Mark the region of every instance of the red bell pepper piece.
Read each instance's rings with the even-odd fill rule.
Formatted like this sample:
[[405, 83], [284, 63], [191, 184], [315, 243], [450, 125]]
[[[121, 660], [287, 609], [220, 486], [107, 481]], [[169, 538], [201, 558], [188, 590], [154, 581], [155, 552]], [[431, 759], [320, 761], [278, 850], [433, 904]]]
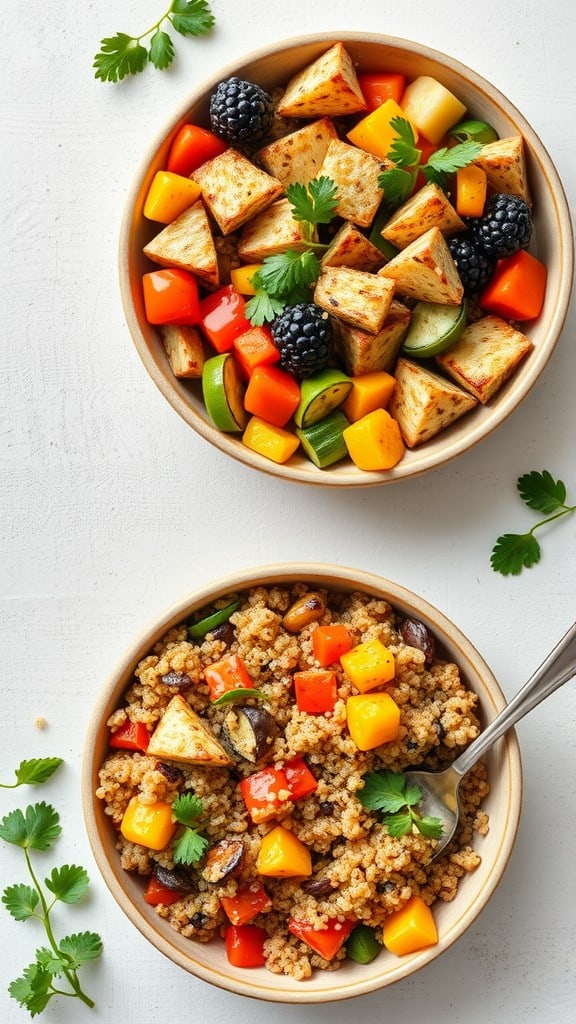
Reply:
[[236, 337], [249, 330], [252, 326], [245, 316], [245, 300], [231, 285], [227, 285], [204, 298], [200, 303], [199, 323], [208, 340], [219, 354], [230, 350]]
[[150, 324], [180, 324], [184, 325], [197, 324], [200, 318], [198, 288], [196, 278], [189, 272], [179, 268], [167, 268], [148, 273], [143, 276], [143, 287], [146, 318]]
[[352, 640], [349, 632], [345, 624], [338, 623], [333, 625], [317, 626], [312, 635], [312, 645], [314, 657], [322, 667], [339, 662], [340, 656], [350, 650], [352, 646]]
[[372, 112], [389, 99], [393, 99], [396, 103], [400, 104], [406, 83], [405, 76], [399, 73], [385, 73], [376, 72], [372, 73], [358, 73], [358, 81], [367, 106], [368, 112]]
[[237, 689], [253, 689], [253, 683], [239, 655], [233, 654], [214, 663], [205, 669], [205, 677], [210, 693], [210, 697], [213, 702], [225, 693]]
[[297, 706], [300, 711], [310, 714], [322, 713], [333, 711], [337, 698], [337, 674], [333, 671], [307, 670], [294, 673], [293, 679]]
[[255, 882], [249, 885], [239, 888], [234, 896], [221, 898], [221, 904], [228, 918], [233, 925], [243, 925], [250, 921], [262, 911], [271, 907], [271, 900], [268, 894], [260, 882]]
[[146, 890], [144, 894], [144, 899], [146, 903], [153, 906], [162, 905], [168, 906], [182, 899], [182, 894], [175, 891], [162, 884], [155, 876], [151, 876]]
[[281, 769], [272, 766], [268, 766], [241, 780], [240, 789], [247, 809], [253, 820], [261, 821], [274, 816], [279, 808], [290, 798], [290, 791], [285, 772]]
[[232, 925], [225, 930], [225, 944], [228, 961], [234, 966], [245, 968], [264, 966], [265, 960], [263, 949], [266, 933], [263, 928], [253, 925], [247, 924], [243, 925]]
[[336, 919], [328, 919], [327, 927], [317, 931], [308, 923], [300, 919], [290, 918], [287, 929], [294, 935], [305, 942], [324, 959], [332, 960], [349, 936], [355, 925], [355, 921], [351, 920], [340, 921]]
[[137, 722], [127, 721], [111, 734], [109, 744], [111, 748], [118, 749], [126, 749], [135, 751], [146, 752], [148, 745], [150, 736], [146, 727], [143, 723]]
[[302, 757], [296, 757], [284, 763], [283, 769], [292, 800], [296, 801], [310, 794], [316, 789], [318, 784], [316, 779]]
[[170, 148], [166, 169], [170, 172], [186, 177], [204, 163], [222, 153], [228, 148], [228, 144], [208, 130], [199, 126], [191, 124], [186, 124], [180, 128], [175, 137]]

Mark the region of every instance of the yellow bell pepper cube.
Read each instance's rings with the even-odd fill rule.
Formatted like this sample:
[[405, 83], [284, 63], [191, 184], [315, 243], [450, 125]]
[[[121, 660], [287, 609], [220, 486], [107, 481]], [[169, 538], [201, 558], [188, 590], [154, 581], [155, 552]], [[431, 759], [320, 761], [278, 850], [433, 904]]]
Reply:
[[279, 825], [266, 834], [263, 838], [257, 858], [256, 870], [260, 875], [281, 878], [309, 876], [312, 872], [312, 861], [310, 851], [293, 832]]
[[420, 76], [407, 86], [402, 98], [403, 115], [413, 124], [427, 141], [435, 145], [440, 142], [446, 132], [460, 120], [466, 111], [464, 104], [437, 80], [429, 76]]
[[349, 651], [341, 655], [340, 662], [344, 671], [352, 683], [362, 694], [395, 679], [395, 665], [394, 656], [379, 639], [375, 638], [357, 645]]
[[159, 171], [155, 175], [147, 194], [144, 205], [143, 211], [146, 218], [166, 225], [170, 223], [196, 202], [201, 193], [200, 187], [195, 181], [167, 171]]
[[297, 449], [300, 443], [295, 434], [268, 423], [254, 415], [249, 421], [242, 438], [243, 443], [251, 450], [278, 464], [285, 463]]
[[123, 817], [120, 828], [122, 835], [129, 841], [154, 850], [163, 850], [168, 844], [176, 831], [177, 825], [172, 819], [172, 810], [170, 804], [160, 801], [147, 805], [140, 802], [139, 798], [135, 796], [130, 800]]
[[350, 735], [359, 750], [366, 751], [371, 750], [385, 743], [391, 742], [397, 738], [400, 720], [400, 710], [390, 695], [386, 693], [378, 693], [354, 695], [348, 698], [346, 704], [347, 724]]
[[399, 956], [418, 951], [436, 944], [438, 940], [437, 928], [430, 907], [417, 895], [413, 895], [402, 908], [391, 913], [385, 920], [383, 930], [383, 944], [391, 952]]
[[459, 215], [465, 217], [482, 217], [487, 193], [487, 176], [484, 169], [474, 164], [470, 164], [456, 172], [456, 208]]
[[398, 422], [382, 407], [374, 410], [344, 429], [343, 437], [351, 459], [359, 469], [370, 471], [379, 471], [393, 468], [405, 455], [405, 447]]
[[230, 277], [232, 285], [239, 294], [252, 296], [256, 294], [256, 290], [253, 284], [250, 283], [250, 279], [261, 269], [263, 263], [256, 263], [252, 264], [247, 264], [230, 270]]
[[[358, 147], [381, 159], [387, 158], [390, 152], [392, 144], [399, 136], [391, 124], [392, 118], [399, 117], [410, 121], [409, 115], [392, 99], [388, 99], [356, 124], [347, 134], [347, 138]], [[416, 126], [412, 124], [416, 140], [418, 133]]]
[[352, 388], [341, 408], [350, 423], [356, 422], [377, 408], [386, 408], [391, 398], [395, 383], [395, 378], [390, 374], [384, 371], [375, 371], [352, 378]]

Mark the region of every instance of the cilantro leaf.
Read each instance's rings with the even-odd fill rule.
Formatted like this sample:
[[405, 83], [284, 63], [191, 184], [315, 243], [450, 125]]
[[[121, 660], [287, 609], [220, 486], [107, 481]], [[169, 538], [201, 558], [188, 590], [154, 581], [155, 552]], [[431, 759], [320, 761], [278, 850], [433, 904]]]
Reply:
[[426, 838], [439, 839], [443, 833], [443, 829], [442, 822], [438, 818], [431, 816], [421, 816], [417, 822], [417, 827], [421, 834]]
[[481, 152], [482, 144], [468, 140], [451, 148], [443, 147], [432, 154], [427, 162], [421, 169], [427, 181], [436, 183], [441, 187], [445, 186], [447, 177], [451, 174], [473, 162]]
[[209, 844], [207, 839], [191, 828], [186, 828], [175, 844], [173, 854], [175, 863], [192, 864], [197, 863], [202, 857]]
[[248, 320], [255, 326], [262, 326], [264, 323], [271, 322], [283, 311], [285, 304], [282, 300], [276, 298], [270, 295], [264, 290], [258, 289], [253, 297], [250, 298], [246, 304], [245, 313]]
[[493, 570], [504, 575], [519, 575], [523, 568], [530, 568], [540, 560], [541, 552], [540, 545], [530, 532], [526, 534], [506, 534], [499, 536], [491, 554], [491, 565]]
[[402, 774], [389, 771], [369, 773], [364, 778], [364, 787], [358, 792], [358, 797], [363, 807], [373, 810], [381, 810], [393, 814], [406, 804], [403, 792], [404, 788], [404, 778]]
[[95, 77], [100, 80], [115, 83], [122, 80], [128, 75], [139, 73], [144, 70], [148, 59], [147, 49], [139, 43], [138, 39], [120, 32], [116, 36], [105, 38], [101, 41], [101, 50], [94, 58]]
[[89, 886], [89, 876], [84, 868], [74, 865], [65, 865], [60, 868], [54, 868], [50, 877], [45, 879], [45, 883], [56, 899], [68, 904], [73, 904], [84, 898]]
[[25, 813], [18, 809], [11, 812], [0, 821], [0, 838], [11, 844], [20, 846], [26, 849], [47, 850], [61, 833], [58, 814], [51, 806], [42, 802], [27, 807]]
[[51, 757], [26, 760], [22, 761], [16, 771], [17, 785], [23, 784], [36, 785], [43, 783], [48, 780], [63, 763], [63, 759], [58, 757]]
[[44, 947], [42, 947], [36, 950], [36, 964], [43, 970], [48, 972], [54, 976], [61, 975], [69, 964], [51, 950]]
[[63, 938], [59, 944], [59, 950], [67, 960], [70, 968], [74, 970], [78, 969], [83, 963], [96, 959], [101, 955], [103, 948], [102, 940], [98, 934], [90, 931], [70, 935]]
[[15, 884], [5, 889], [2, 898], [2, 902], [13, 918], [18, 921], [23, 921], [28, 919], [34, 915], [39, 902], [39, 896], [35, 889], [30, 886], [23, 884]]
[[264, 259], [262, 267], [258, 272], [259, 282], [266, 291], [276, 297], [280, 298], [289, 296], [294, 289], [311, 286], [318, 278], [320, 271], [320, 261], [314, 253], [310, 252], [299, 253], [291, 248], [282, 253], [273, 255]]
[[201, 36], [209, 33], [214, 26], [215, 19], [206, 0], [173, 0], [170, 9], [170, 19], [176, 31], [183, 35]]
[[337, 185], [332, 179], [326, 176], [320, 176], [319, 178], [310, 180], [307, 185], [297, 182], [291, 183], [286, 188], [286, 196], [292, 205], [293, 209], [292, 214], [294, 220], [314, 226], [321, 223], [328, 224], [334, 218], [338, 201], [337, 194]]
[[192, 826], [202, 814], [203, 810], [203, 804], [201, 800], [192, 793], [187, 793], [178, 797], [172, 804], [172, 813], [174, 818], [180, 823], [187, 826]]
[[412, 828], [412, 818], [410, 812], [407, 810], [391, 814], [387, 814], [384, 820], [384, 823], [390, 835], [396, 838], [408, 834]]
[[548, 515], [565, 506], [567, 492], [563, 481], [559, 480], [555, 481], [549, 471], [545, 470], [541, 472], [534, 471], [523, 475], [517, 480], [517, 488], [521, 498], [529, 507]]
[[159, 70], [164, 70], [172, 64], [174, 57], [174, 46], [171, 37], [165, 32], [157, 29], [150, 41], [149, 56], [150, 62]]
[[11, 996], [30, 1012], [32, 1018], [44, 1010], [54, 993], [51, 989], [52, 975], [36, 963], [32, 963], [25, 969], [22, 976], [11, 983], [8, 990]]
[[200, 860], [208, 846], [208, 841], [204, 836], [200, 835], [198, 830], [202, 825], [201, 816], [204, 809], [202, 801], [192, 793], [187, 793], [178, 797], [172, 805], [172, 815], [181, 824], [185, 826], [183, 831], [175, 843], [173, 854], [176, 863], [193, 864]]
[[390, 120], [390, 125], [397, 135], [392, 141], [390, 150], [388, 154], [388, 159], [392, 160], [399, 168], [414, 168], [419, 164], [421, 156], [421, 151], [416, 148], [416, 140], [412, 126], [408, 120], [400, 116], [396, 116]]
[[404, 774], [385, 770], [380, 772], [370, 773], [364, 776], [364, 788], [358, 792], [358, 798], [361, 804], [368, 809], [382, 812], [382, 821], [391, 836], [398, 837], [409, 834], [414, 825], [426, 838], [438, 838], [442, 835], [443, 827], [441, 819], [429, 816], [420, 816], [413, 808], [421, 800], [422, 794], [420, 788], [408, 780]]
[[415, 184], [415, 175], [409, 171], [403, 169], [399, 168], [391, 168], [381, 173], [378, 178], [378, 186], [382, 191], [386, 202], [394, 206], [398, 206], [407, 199]]

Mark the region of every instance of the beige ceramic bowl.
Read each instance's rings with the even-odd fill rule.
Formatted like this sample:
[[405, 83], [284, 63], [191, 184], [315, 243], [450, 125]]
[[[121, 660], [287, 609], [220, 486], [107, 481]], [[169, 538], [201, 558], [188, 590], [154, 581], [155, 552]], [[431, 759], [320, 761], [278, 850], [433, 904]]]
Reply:
[[439, 944], [426, 950], [399, 958], [384, 950], [370, 966], [359, 965], [349, 961], [337, 972], [316, 971], [312, 979], [302, 982], [272, 974], [265, 969], [237, 969], [227, 963], [222, 942], [198, 943], [179, 935], [143, 901], [143, 882], [120, 867], [113, 829], [103, 810], [103, 802], [95, 797], [98, 770], [107, 753], [108, 732], [106, 721], [113, 710], [120, 705], [138, 663], [170, 628], [189, 619], [191, 613], [225, 595], [257, 585], [290, 584], [300, 580], [340, 592], [360, 590], [387, 600], [402, 614], [417, 617], [433, 631], [442, 655], [457, 663], [467, 683], [479, 696], [479, 711], [484, 725], [490, 722], [505, 704], [502, 692], [482, 657], [456, 626], [424, 600], [399, 585], [365, 572], [333, 565], [297, 564], [259, 567], [227, 577], [187, 597], [152, 623], [116, 668], [99, 697], [86, 738], [82, 778], [84, 816], [93, 853], [106, 884], [128, 918], [155, 947], [181, 967], [205, 981], [239, 994], [266, 1000], [295, 1003], [318, 1003], [345, 999], [378, 990], [412, 974], [446, 951], [470, 926], [492, 896], [507, 865], [516, 836], [521, 807], [522, 783], [520, 754], [515, 733], [510, 731], [486, 756], [491, 791], [484, 806], [490, 817], [490, 832], [476, 844], [483, 860], [478, 868], [462, 880], [457, 896], [451, 903], [436, 904], [434, 912], [439, 932]]
[[573, 276], [572, 234], [568, 206], [557, 172], [541, 141], [520, 113], [494, 86], [454, 59], [420, 44], [383, 35], [339, 32], [358, 69], [401, 71], [411, 78], [424, 74], [436, 77], [466, 104], [471, 116], [489, 121], [501, 136], [521, 134], [525, 139], [534, 207], [535, 229], [532, 250], [548, 267], [547, 293], [542, 315], [526, 331], [536, 347], [488, 406], [478, 408], [419, 448], [408, 452], [391, 472], [362, 472], [348, 460], [322, 471], [297, 452], [286, 465], [279, 466], [245, 448], [238, 435], [222, 433], [211, 424], [202, 402], [200, 385], [177, 380], [172, 374], [156, 329], [145, 321], [140, 277], [154, 267], [142, 254], [143, 245], [161, 229], [143, 217], [143, 203], [154, 173], [165, 166], [170, 143], [180, 126], [189, 121], [207, 125], [209, 97], [218, 82], [232, 75], [256, 81], [267, 90], [287, 82], [290, 77], [326, 50], [337, 38], [322, 34], [292, 39], [259, 51], [238, 62], [220, 69], [186, 98], [148, 150], [128, 197], [120, 238], [120, 283], [127, 322], [138, 352], [151, 377], [175, 410], [205, 439], [235, 459], [255, 468], [290, 481], [336, 486], [367, 486], [397, 481], [436, 468], [475, 445], [508, 417], [531, 389], [549, 359], [559, 337], [567, 311]]

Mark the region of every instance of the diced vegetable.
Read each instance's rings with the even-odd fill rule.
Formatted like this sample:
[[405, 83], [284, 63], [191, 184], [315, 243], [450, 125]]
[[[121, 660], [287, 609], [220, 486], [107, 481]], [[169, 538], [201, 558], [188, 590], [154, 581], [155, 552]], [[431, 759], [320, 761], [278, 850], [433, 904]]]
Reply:
[[317, 787], [317, 781], [313, 774], [308, 767], [304, 759], [300, 757], [295, 757], [284, 763], [284, 772], [291, 798], [294, 801], [301, 799], [313, 792]]
[[163, 850], [168, 844], [176, 831], [177, 825], [172, 819], [172, 810], [170, 804], [160, 800], [148, 805], [141, 803], [138, 797], [134, 796], [129, 802], [123, 817], [120, 828], [122, 835], [129, 841], [154, 850]]
[[383, 943], [389, 951], [399, 956], [414, 952], [436, 944], [438, 940], [438, 933], [432, 913], [430, 909], [420, 896], [414, 894], [402, 908], [391, 913], [384, 923], [383, 934]]
[[179, 129], [172, 143], [167, 160], [167, 171], [187, 177], [202, 164], [223, 152], [228, 148], [228, 144], [205, 128], [191, 124], [186, 124]]
[[230, 925], [225, 931], [225, 944], [227, 959], [231, 965], [243, 968], [251, 968], [264, 966], [265, 958], [263, 949], [266, 936], [264, 929], [254, 925], [244, 924], [246, 925]]
[[487, 193], [487, 176], [485, 171], [480, 167], [474, 164], [469, 165], [456, 171], [456, 209], [458, 214], [463, 217], [481, 217], [483, 212]]
[[340, 659], [341, 664], [346, 674], [353, 684], [360, 692], [364, 693], [393, 680], [395, 676], [395, 663], [393, 654], [388, 649], [378, 638], [374, 638], [358, 645], [342, 655]]
[[310, 851], [292, 831], [278, 825], [263, 837], [256, 863], [256, 869], [259, 874], [271, 877], [282, 878], [308, 876], [312, 874], [312, 861]]
[[345, 920], [329, 919], [325, 928], [315, 930], [312, 925], [302, 920], [293, 917], [289, 920], [288, 928], [291, 933], [303, 941], [322, 957], [327, 960], [333, 959], [349, 936], [356, 923], [352, 920]]
[[242, 864], [244, 856], [244, 845], [241, 839], [225, 838], [211, 846], [206, 855], [202, 875], [205, 880], [212, 884], [218, 883], [237, 874]]
[[499, 261], [492, 279], [480, 297], [480, 305], [485, 309], [506, 319], [522, 321], [532, 320], [539, 316], [544, 302], [547, 273], [546, 266], [525, 250], [521, 250], [513, 255]]
[[242, 925], [247, 923], [260, 913], [270, 908], [273, 903], [264, 887], [257, 881], [238, 889], [234, 896], [222, 896], [220, 902], [228, 918], [233, 925]]
[[245, 386], [238, 363], [230, 351], [209, 358], [205, 361], [202, 372], [202, 390], [206, 410], [212, 421], [221, 431], [234, 433], [242, 431], [247, 424], [248, 416], [243, 403]]
[[270, 424], [279, 427], [284, 427], [289, 421], [300, 402], [300, 389], [298, 383], [291, 374], [275, 366], [262, 365], [255, 367], [250, 377], [244, 399], [244, 403], [246, 410]]
[[421, 134], [430, 142], [435, 144], [461, 119], [466, 111], [464, 104], [437, 80], [429, 76], [420, 76], [407, 86], [402, 99], [403, 114], [413, 123]]
[[406, 82], [405, 75], [398, 73], [370, 72], [358, 74], [358, 80], [369, 112], [374, 110], [389, 99], [393, 99], [396, 103], [400, 104], [405, 88]]
[[151, 876], [147, 887], [144, 894], [144, 899], [146, 903], [152, 906], [156, 906], [161, 905], [168, 906], [182, 899], [182, 894], [168, 887], [160, 882], [155, 876]]
[[253, 689], [253, 682], [241, 658], [237, 654], [232, 654], [205, 668], [205, 680], [208, 686], [211, 700], [216, 700], [226, 692], [237, 689]]
[[145, 725], [139, 722], [133, 722], [128, 720], [111, 734], [109, 743], [111, 748], [118, 749], [124, 749], [145, 752], [148, 746], [150, 735]]
[[151, 737], [148, 748], [148, 754], [158, 757], [187, 764], [197, 764], [215, 766], [226, 766], [231, 764], [231, 758], [221, 745], [212, 731], [208, 723], [201, 718], [181, 695], [177, 694], [172, 698]]
[[254, 263], [250, 264], [246, 264], [230, 269], [230, 275], [231, 283], [239, 294], [251, 296], [256, 295], [256, 290], [251, 280], [254, 276], [262, 267], [262, 263]]
[[347, 456], [348, 452], [343, 436], [343, 432], [349, 424], [348, 418], [337, 408], [327, 416], [305, 428], [296, 427], [295, 432], [300, 441], [303, 450], [306, 455], [318, 468], [323, 469], [334, 464]]
[[[412, 120], [409, 114], [402, 109], [394, 99], [388, 99], [383, 104], [360, 120], [347, 134], [349, 141], [358, 147], [381, 159], [387, 159], [393, 143], [399, 137], [396, 130], [392, 127], [391, 122], [396, 117]], [[415, 137], [418, 135], [417, 126], [413, 124]]]
[[344, 623], [336, 623], [328, 625], [319, 626], [312, 632], [312, 645], [314, 657], [323, 668], [338, 661], [342, 655], [347, 653], [352, 648], [352, 640], [348, 629]]
[[286, 776], [282, 769], [269, 766], [241, 780], [240, 789], [247, 809], [253, 821], [261, 822], [275, 816], [277, 812], [291, 797]]
[[358, 468], [369, 471], [379, 471], [393, 468], [405, 455], [405, 447], [397, 421], [384, 408], [377, 408], [352, 424], [342, 432], [351, 459]]
[[256, 416], [252, 416], [244, 432], [242, 441], [249, 449], [278, 464], [283, 464], [293, 455], [300, 443], [296, 435], [284, 429], [273, 425]]
[[293, 679], [297, 706], [299, 710], [310, 714], [322, 713], [333, 711], [337, 698], [337, 680], [335, 671], [321, 671], [312, 669], [294, 673]]
[[208, 339], [217, 352], [222, 353], [230, 350], [236, 337], [252, 328], [252, 324], [245, 318], [245, 300], [231, 285], [227, 285], [217, 291], [207, 296], [200, 301], [199, 320], [200, 326]]
[[382, 952], [382, 947], [376, 938], [374, 929], [361, 923], [355, 926], [348, 939], [346, 945], [346, 953], [348, 957], [356, 963], [365, 964], [371, 963]]
[[375, 693], [350, 696], [347, 701], [347, 724], [351, 737], [359, 749], [367, 751], [397, 738], [400, 720], [400, 710], [388, 693]]
[[196, 202], [200, 195], [201, 190], [198, 184], [186, 177], [166, 171], [160, 171], [155, 174], [144, 203], [143, 213], [146, 218], [166, 225], [170, 223]]
[[257, 366], [272, 365], [279, 361], [280, 353], [273, 341], [270, 329], [265, 326], [256, 326], [234, 339], [233, 345], [235, 358], [246, 376], [249, 377]]
[[393, 392], [395, 380], [392, 375], [384, 371], [375, 371], [353, 378], [351, 391], [342, 406], [342, 410], [351, 424], [379, 408], [386, 408]]
[[197, 281], [193, 274], [178, 268], [167, 268], [150, 272], [143, 275], [143, 289], [146, 318], [150, 324], [198, 324], [200, 316], [200, 308]]
[[[277, 723], [273, 717], [266, 709], [255, 706], [245, 706], [235, 708], [235, 714], [226, 720], [223, 729], [223, 741], [241, 758], [255, 764], [269, 752], [278, 730]], [[251, 694], [247, 690], [246, 697]]]

